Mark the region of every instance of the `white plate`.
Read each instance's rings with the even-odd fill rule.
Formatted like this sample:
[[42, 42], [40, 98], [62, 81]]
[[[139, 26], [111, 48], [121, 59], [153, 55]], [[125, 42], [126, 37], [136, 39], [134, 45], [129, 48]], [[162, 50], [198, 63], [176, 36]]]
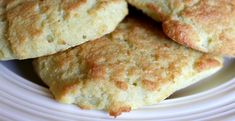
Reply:
[[157, 105], [147, 106], [137, 110], [132, 111], [129, 113], [125, 113], [115, 119], [113, 117], [109, 117], [108, 114], [102, 111], [86, 110], [80, 110], [77, 106], [60, 104], [54, 101], [47, 88], [40, 85], [44, 85], [39, 80], [33, 71], [29, 60], [21, 62], [15, 61], [1, 62], [0, 65], [0, 120], [3, 121], [13, 120], [20, 121], [58, 121], [62, 120], [67, 121], [71, 120], [76, 121], [112, 120], [123, 121], [131, 120], [135, 121], [140, 120], [162, 120], [160, 121], [169, 120], [175, 121], [178, 120], [217, 120], [235, 120], [235, 60], [231, 59], [226, 59], [224, 68], [216, 74], [193, 85], [177, 92], [168, 99]]

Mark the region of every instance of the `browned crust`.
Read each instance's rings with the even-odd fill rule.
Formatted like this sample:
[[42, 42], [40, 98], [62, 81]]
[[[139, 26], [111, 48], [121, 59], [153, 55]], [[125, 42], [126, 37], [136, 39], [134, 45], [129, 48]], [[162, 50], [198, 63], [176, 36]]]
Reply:
[[116, 117], [120, 115], [122, 114], [120, 113], [126, 112], [130, 112], [131, 111], [131, 107], [129, 106], [123, 106], [117, 107], [113, 106], [109, 111], [110, 116], [112, 116]]
[[176, 42], [186, 46], [189, 47], [201, 50], [201, 51], [205, 51], [202, 49], [197, 47], [195, 43], [194, 42], [200, 41], [198, 36], [196, 32], [193, 30], [192, 26], [186, 24], [180, 23], [182, 22], [172, 20], [168, 20], [168, 21], [163, 22], [163, 30], [166, 35], [170, 38]]
[[94, 63], [87, 63], [89, 68], [88, 73], [88, 78], [96, 80], [100, 80], [105, 79], [106, 71], [106, 70], [105, 66], [101, 66]]
[[165, 15], [164, 12], [162, 12], [161, 8], [152, 3], [148, 3], [150, 4], [146, 4], [147, 8], [153, 12], [154, 14], [155, 12], [157, 16], [158, 15], [159, 18], [157, 18], [161, 21], [165, 20], [167, 17], [166, 13]]
[[[73, 82], [75, 83], [70, 83], [63, 85], [65, 86], [61, 86], [58, 84], [56, 84], [55, 87], [50, 87], [51, 92], [55, 95], [55, 99], [60, 102], [64, 103], [67, 102], [63, 99], [65, 99], [66, 96], [67, 98], [67, 94], [69, 94], [76, 93], [72, 91], [78, 91], [76, 90], [79, 84], [79, 81], [74, 82], [76, 81]], [[60, 81], [57, 82], [60, 83]]]
[[[235, 57], [235, 41], [230, 38], [226, 31], [223, 32], [218, 34], [219, 37], [217, 39], [213, 40], [206, 40], [204, 41], [209, 41], [208, 46], [205, 50], [205, 48], [200, 48], [197, 43], [197, 42], [201, 41], [197, 32], [193, 29], [192, 25], [182, 23], [182, 22], [174, 20], [168, 20], [164, 22], [163, 23], [163, 30], [166, 35], [170, 38], [176, 42], [185, 46], [188, 47], [204, 52], [215, 55], [222, 55], [226, 56]], [[214, 44], [216, 45], [211, 45]]]
[[127, 91], [128, 89], [128, 84], [126, 82], [120, 81], [115, 81], [115, 83], [116, 87], [124, 91]]
[[206, 55], [201, 56], [197, 62], [196, 61], [195, 66], [196, 70], [200, 72], [204, 70], [208, 70], [213, 68], [218, 67], [222, 65], [222, 63], [214, 58], [212, 58], [209, 56], [205, 54]]
[[147, 80], [142, 80], [143, 87], [147, 90], [150, 91], [154, 91], [159, 87], [157, 82], [155, 82]]
[[157, 1], [131, 0], [127, 1], [150, 16], [155, 20], [163, 22], [163, 29], [166, 34], [172, 39], [177, 42], [183, 45], [203, 52], [212, 54], [217, 55], [230, 56], [235, 57], [235, 26], [234, 28], [235, 22], [235, 1], [231, 0], [179, 0]]
[[65, 5], [64, 8], [65, 11], [71, 11], [75, 9], [80, 7], [82, 5], [88, 2], [86, 1], [88, 0], [78, 0], [80, 1], [68, 2], [67, 4], [67, 1], [62, 1], [63, 3], [61, 4]]

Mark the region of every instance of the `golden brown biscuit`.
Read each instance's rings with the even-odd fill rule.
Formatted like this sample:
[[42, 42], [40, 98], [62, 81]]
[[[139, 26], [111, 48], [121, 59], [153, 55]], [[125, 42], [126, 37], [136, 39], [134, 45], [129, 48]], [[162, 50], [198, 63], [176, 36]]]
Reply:
[[207, 55], [187, 48], [172, 41], [165, 36], [152, 21], [146, 20], [141, 20], [137, 18], [129, 17], [121, 23], [115, 31], [97, 40], [88, 42], [69, 50], [49, 56], [39, 58], [34, 60], [34, 66], [37, 72], [42, 79], [49, 87], [55, 97], [59, 102], [71, 104], [76, 104], [83, 109], [103, 109], [113, 116], [117, 116], [124, 112], [128, 112], [134, 109], [147, 105], [155, 104], [162, 100], [163, 100], [177, 90], [196, 82], [203, 78], [212, 74], [222, 67], [222, 63], [223, 61], [221, 57]]
[[114, 30], [118, 23], [126, 16], [128, 12], [127, 8], [127, 4], [125, 0], [1, 0], [0, 3], [0, 60], [19, 59], [24, 59], [37, 57], [55, 53], [83, 43], [89, 40], [95, 39], [100, 37]]
[[235, 0], [128, 0], [129, 3], [146, 13], [153, 18], [158, 21], [163, 21], [163, 29], [166, 34], [172, 39], [179, 43], [191, 48], [199, 50], [205, 52], [209, 53], [222, 55], [227, 56], [235, 56]]

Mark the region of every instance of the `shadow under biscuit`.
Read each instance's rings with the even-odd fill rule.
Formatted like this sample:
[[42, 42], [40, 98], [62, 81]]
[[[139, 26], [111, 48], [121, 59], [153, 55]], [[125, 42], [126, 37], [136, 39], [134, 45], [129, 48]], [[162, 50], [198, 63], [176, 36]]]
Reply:
[[18, 61], [20, 60], [16, 60], [12, 61], [5, 61], [1, 62], [3, 66], [4, 66], [19, 76], [27, 80], [37, 84], [44, 87], [47, 87], [41, 80], [36, 73], [33, 68], [32, 61], [33, 60], [24, 60]]

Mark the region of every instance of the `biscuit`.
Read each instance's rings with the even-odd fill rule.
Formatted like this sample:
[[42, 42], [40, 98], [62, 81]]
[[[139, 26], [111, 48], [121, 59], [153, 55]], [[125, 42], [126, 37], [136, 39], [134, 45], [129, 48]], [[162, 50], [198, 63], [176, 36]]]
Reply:
[[121, 20], [128, 14], [127, 4], [125, 0], [55, 0], [0, 0], [0, 7], [0, 60], [21, 59], [25, 59], [38, 57], [55, 53], [83, 43], [89, 40], [97, 39], [102, 36], [113, 31]]
[[176, 43], [165, 36], [159, 28], [161, 28], [152, 21], [129, 16], [120, 24], [114, 32], [94, 41], [90, 41], [71, 49], [53, 55], [37, 58], [33, 62], [36, 71], [41, 78], [49, 87], [56, 100], [62, 103], [72, 104], [76, 104], [83, 109], [102, 109], [107, 111], [112, 116], [117, 116], [124, 112], [128, 112], [134, 109], [147, 105], [155, 104], [163, 100], [176, 91], [198, 81], [203, 78], [213, 74], [221, 68], [223, 64], [223, 58], [206, 54], [187, 48]]
[[208, 53], [226, 56], [230, 56], [234, 57], [235, 55], [235, 1], [233, 0], [161, 0], [127, 0], [130, 4], [141, 10], [150, 16], [157, 21], [163, 22], [163, 29], [166, 34], [172, 39], [179, 43], [197, 50]]

